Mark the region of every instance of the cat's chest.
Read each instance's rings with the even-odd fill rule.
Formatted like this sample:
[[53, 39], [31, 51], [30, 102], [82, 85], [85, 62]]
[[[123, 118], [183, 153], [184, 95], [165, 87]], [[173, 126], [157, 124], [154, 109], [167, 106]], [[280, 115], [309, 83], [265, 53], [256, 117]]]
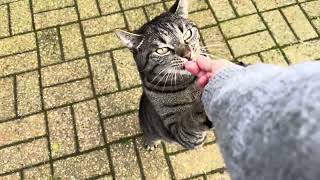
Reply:
[[169, 92], [160, 92], [150, 91], [146, 90], [145, 92], [148, 97], [150, 101], [154, 106], [157, 112], [166, 112], [170, 111], [174, 109], [179, 110], [183, 110], [191, 106], [194, 101], [195, 103], [195, 100], [199, 99], [201, 95], [201, 91], [200, 90], [195, 83], [194, 83], [185, 89], [177, 92], [167, 93]]

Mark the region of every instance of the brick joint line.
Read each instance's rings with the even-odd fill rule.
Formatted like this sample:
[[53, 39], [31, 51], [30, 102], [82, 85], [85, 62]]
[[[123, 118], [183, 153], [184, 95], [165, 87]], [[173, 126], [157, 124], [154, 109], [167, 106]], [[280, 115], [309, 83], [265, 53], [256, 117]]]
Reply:
[[286, 61], [288, 65], [289, 63], [290, 65], [290, 62], [286, 55], [285, 54], [282, 48], [280, 48], [280, 47], [274, 36], [267, 23], [263, 17], [257, 6], [255, 1], [253, 0], [250, 1], [253, 3], [253, 4], [257, 12], [257, 13], [265, 26], [267, 29], [269, 33], [269, 34], [271, 37], [276, 46], [279, 50]]
[[6, 4], [7, 8], [8, 20], [9, 36], [12, 36], [13, 34], [12, 30], [12, 26], [11, 11], [10, 4], [8, 4], [10, 3]]
[[295, 37], [297, 41], [298, 40], [299, 42], [300, 39], [295, 31], [289, 22], [287, 18], [283, 12], [282, 8], [281, 10], [280, 8], [279, 11], [284, 20], [285, 20], [286, 24], [289, 28]]
[[209, 1], [210, 0], [205, 0], [208, 5], [210, 10], [211, 10], [211, 12], [213, 15], [217, 23], [217, 26], [227, 46], [231, 54], [233, 60], [234, 58], [235, 60], [235, 55], [232, 49], [230, 44], [227, 40], [226, 36], [225, 36], [223, 31], [222, 30], [219, 20], [212, 6]]
[[[47, 137], [47, 144], [49, 155], [50, 173], [51, 176], [53, 176], [54, 172], [52, 157], [51, 147], [50, 138], [49, 124], [47, 114], [47, 112], [43, 110], [45, 109], [44, 106], [45, 102], [44, 101], [43, 91], [42, 84], [41, 65], [41, 61], [39, 43], [37, 35], [37, 32], [35, 32], [35, 37], [37, 54], [38, 66], [38, 74], [39, 80], [38, 78], [39, 84], [40, 94], [41, 104], [41, 108], [44, 113], [45, 125]], [[32, 26], [35, 31], [36, 27], [35, 29], [35, 23], [33, 9], [33, 4], [32, 0], [29, 0], [30, 11], [31, 13]]]
[[297, 2], [300, 9], [308, 21], [312, 27], [314, 31], [315, 31], [318, 36], [319, 38], [320, 36], [320, 34], [314, 24], [313, 21], [310, 20], [310, 18], [305, 10], [302, 6], [300, 2], [297, 0], [295, 1]]

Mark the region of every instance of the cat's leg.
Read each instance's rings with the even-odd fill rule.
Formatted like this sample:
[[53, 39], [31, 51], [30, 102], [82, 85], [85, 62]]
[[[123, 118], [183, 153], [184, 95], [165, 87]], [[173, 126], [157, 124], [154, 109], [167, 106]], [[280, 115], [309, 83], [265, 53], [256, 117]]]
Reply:
[[141, 98], [139, 112], [139, 120], [141, 129], [144, 135], [144, 140], [145, 146], [148, 151], [151, 151], [155, 149], [161, 142], [160, 137], [154, 127], [157, 126], [158, 122], [160, 122], [160, 118], [155, 111], [152, 106], [152, 105], [145, 95], [143, 94]]
[[193, 149], [202, 146], [206, 138], [207, 132], [207, 131], [213, 127], [212, 123], [208, 120], [206, 115], [201, 104], [201, 102], [195, 102], [192, 107], [188, 110], [175, 115], [175, 116], [171, 117], [171, 119], [167, 119], [166, 121], [171, 123], [167, 125], [172, 135], [177, 142], [183, 146], [189, 149]]

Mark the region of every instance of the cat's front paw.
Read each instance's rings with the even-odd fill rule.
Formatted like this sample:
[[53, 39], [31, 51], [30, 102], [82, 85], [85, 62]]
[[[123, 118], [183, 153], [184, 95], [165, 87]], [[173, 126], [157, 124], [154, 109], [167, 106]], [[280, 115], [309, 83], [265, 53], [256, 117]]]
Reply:
[[156, 140], [158, 141], [145, 142], [145, 147], [147, 151], [154, 151], [158, 146], [161, 142], [160, 140]]

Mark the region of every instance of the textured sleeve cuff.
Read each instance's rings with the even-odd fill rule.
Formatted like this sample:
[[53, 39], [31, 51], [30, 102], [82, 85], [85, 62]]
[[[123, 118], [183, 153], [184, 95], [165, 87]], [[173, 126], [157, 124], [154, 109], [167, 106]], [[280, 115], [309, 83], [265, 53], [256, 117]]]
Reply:
[[229, 67], [228, 67], [217, 72], [209, 81], [204, 90], [202, 97], [202, 101], [204, 105], [205, 108], [209, 106], [211, 101], [212, 101], [213, 96], [218, 93], [218, 92], [224, 85], [227, 80], [233, 77], [240, 72], [244, 71], [245, 69], [244, 67], [237, 65], [233, 65]]

